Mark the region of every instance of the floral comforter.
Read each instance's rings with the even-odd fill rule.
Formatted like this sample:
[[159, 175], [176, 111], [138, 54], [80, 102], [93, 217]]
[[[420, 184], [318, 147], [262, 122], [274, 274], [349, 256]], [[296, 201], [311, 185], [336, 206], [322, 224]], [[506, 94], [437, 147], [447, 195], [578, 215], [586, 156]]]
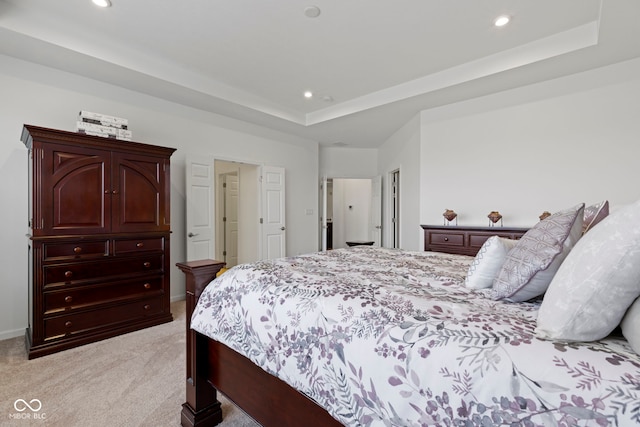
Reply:
[[236, 266], [211, 283], [200, 298], [192, 319], [192, 328], [232, 348], [318, 402], [341, 423], [351, 426], [469, 426], [474, 425], [571, 426], [640, 426], [640, 357], [619, 337], [591, 343], [564, 343], [538, 340], [534, 335], [538, 304], [496, 302], [462, 286], [472, 257], [426, 252], [414, 252], [361, 246]]

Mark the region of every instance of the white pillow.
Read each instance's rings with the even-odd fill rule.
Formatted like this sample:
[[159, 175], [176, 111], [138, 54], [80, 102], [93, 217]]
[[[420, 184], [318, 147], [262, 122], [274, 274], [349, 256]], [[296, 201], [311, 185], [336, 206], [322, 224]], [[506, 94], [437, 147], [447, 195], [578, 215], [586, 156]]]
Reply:
[[552, 279], [564, 259], [582, 235], [582, 227], [584, 204], [580, 204], [568, 209], [560, 211], [540, 221], [526, 233], [522, 237], [508, 254], [494, 282], [491, 290], [484, 291], [486, 295], [495, 300], [503, 299], [516, 302], [526, 301], [544, 294]]
[[618, 326], [627, 309], [640, 294], [640, 200], [612, 213], [582, 237], [560, 268], [549, 287], [538, 313], [536, 335], [541, 338], [575, 341], [590, 341], [602, 339]]
[[477, 254], [469, 268], [465, 282], [466, 287], [472, 289], [481, 289], [491, 287], [506, 258], [507, 254], [516, 244], [518, 240], [509, 239], [496, 236], [490, 236], [484, 243]]
[[637, 298], [628, 310], [624, 316], [620, 326], [623, 334], [635, 352], [640, 355], [640, 298]]

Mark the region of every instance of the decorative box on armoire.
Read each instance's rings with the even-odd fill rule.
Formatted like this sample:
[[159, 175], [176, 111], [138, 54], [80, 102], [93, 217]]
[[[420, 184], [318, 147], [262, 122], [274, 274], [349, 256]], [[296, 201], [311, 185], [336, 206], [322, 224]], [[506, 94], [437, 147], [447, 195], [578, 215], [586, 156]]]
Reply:
[[26, 345], [30, 359], [151, 326], [171, 321], [169, 279], [170, 251], [170, 157], [175, 149], [26, 125], [21, 138], [29, 151], [29, 324], [26, 334]]

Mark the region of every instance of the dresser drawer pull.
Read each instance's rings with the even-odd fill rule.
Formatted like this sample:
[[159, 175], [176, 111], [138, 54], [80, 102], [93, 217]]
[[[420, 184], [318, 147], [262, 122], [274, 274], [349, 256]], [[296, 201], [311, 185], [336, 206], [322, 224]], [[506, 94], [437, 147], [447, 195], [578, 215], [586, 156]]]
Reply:
[[138, 248], [140, 248], [144, 247], [144, 243], [142, 242], [140, 242], [136, 244], [137, 249]]
[[65, 327], [69, 328], [74, 324], [70, 321], [67, 321], [65, 324]]
[[151, 263], [147, 261], [148, 262], [144, 262], [143, 266], [146, 268], [149, 268], [151, 265]]
[[71, 296], [66, 296], [64, 299], [65, 302], [67, 303], [71, 303], [73, 301], [73, 297]]
[[144, 305], [144, 310], [150, 310], [151, 308], [152, 307], [148, 304]]
[[445, 242], [450, 240], [449, 239], [448, 237], [444, 237], [443, 239]]
[[73, 276], [73, 272], [69, 270], [64, 273], [65, 278], [71, 278]]
[[150, 283], [146, 283], [143, 285], [145, 289], [149, 289], [151, 288], [151, 284]]
[[79, 254], [82, 252], [82, 247], [78, 247], [80, 246], [76, 247], [73, 249], [74, 253]]

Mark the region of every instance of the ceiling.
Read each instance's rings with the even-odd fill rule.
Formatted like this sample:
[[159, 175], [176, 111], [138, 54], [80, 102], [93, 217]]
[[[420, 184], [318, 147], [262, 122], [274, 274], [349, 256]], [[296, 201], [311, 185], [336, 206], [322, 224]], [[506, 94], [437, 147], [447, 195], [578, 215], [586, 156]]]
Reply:
[[[377, 147], [419, 111], [586, 70], [640, 56], [640, 0], [306, 0], [113, 0], [110, 8], [100, 9], [87, 0], [0, 0], [0, 53], [131, 89], [181, 104], [273, 128], [327, 145], [346, 145], [352, 147]], [[512, 17], [509, 25], [498, 29], [492, 23], [501, 13]], [[308, 17], [306, 11], [312, 5], [320, 10], [319, 17]], [[315, 94], [310, 100], [302, 95], [307, 89]]]

